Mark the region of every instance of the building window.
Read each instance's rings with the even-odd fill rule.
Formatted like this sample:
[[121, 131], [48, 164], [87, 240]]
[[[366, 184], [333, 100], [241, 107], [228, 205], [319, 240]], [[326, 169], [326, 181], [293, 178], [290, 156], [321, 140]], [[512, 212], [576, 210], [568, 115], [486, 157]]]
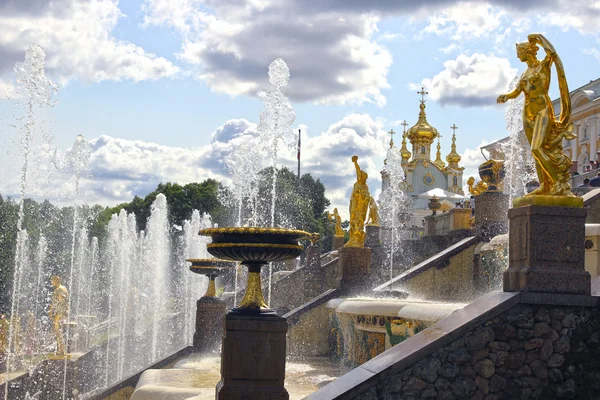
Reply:
[[584, 127], [583, 134], [583, 139], [585, 140], [589, 140], [588, 132], [588, 128], [586, 127]]
[[458, 186], [458, 181], [456, 176], [454, 176], [453, 179], [453, 186], [456, 186], [454, 187]]
[[425, 154], [426, 152], [426, 150], [424, 146], [422, 146], [421, 149], [421, 154]]

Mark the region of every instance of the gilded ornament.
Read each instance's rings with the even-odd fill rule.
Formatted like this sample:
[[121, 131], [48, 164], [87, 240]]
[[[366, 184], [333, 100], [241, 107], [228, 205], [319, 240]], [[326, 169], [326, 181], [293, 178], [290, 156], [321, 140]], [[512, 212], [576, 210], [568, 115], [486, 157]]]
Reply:
[[432, 185], [435, 183], [435, 179], [431, 173], [432, 172], [428, 172], [423, 178], [423, 182], [427, 185]]
[[373, 198], [374, 197], [370, 197], [369, 210], [367, 225], [376, 226], [380, 226], [380, 221], [377, 204]]
[[333, 214], [332, 214], [328, 212], [327, 215], [328, 220], [329, 220], [335, 223], [335, 232], [334, 236], [337, 237], [344, 237], [345, 233], [341, 225], [342, 221], [337, 208], [334, 208], [334, 210]]
[[[513, 204], [517, 206], [536, 203], [549, 205], [582, 206], [584, 200], [575, 197], [571, 191], [570, 182], [570, 169], [573, 161], [563, 152], [562, 139], [571, 140], [577, 138], [572, 133], [573, 125], [570, 120], [571, 112], [571, 102], [566, 78], [562, 62], [552, 44], [542, 34], [529, 34], [527, 42], [516, 44], [517, 57], [528, 65], [515, 89], [508, 93], [498, 96], [497, 103], [503, 103], [510, 99], [514, 99], [522, 93], [525, 97], [525, 104], [523, 114], [524, 131], [530, 146], [535, 161], [536, 171], [540, 187], [522, 198], [515, 200]], [[551, 100], [548, 93], [550, 84], [552, 64], [556, 67], [557, 78], [560, 95], [561, 109], [560, 116], [556, 119]], [[537, 58], [538, 45], [542, 47], [547, 55], [542, 61]], [[528, 197], [545, 196], [559, 196], [562, 198], [548, 198], [528, 199]]]
[[476, 185], [475, 183], [474, 185], [475, 181], [474, 177], [471, 177], [467, 180], [467, 184], [469, 189], [469, 193], [472, 195], [476, 196], [481, 194], [487, 191], [488, 185], [483, 181], [479, 181]]
[[55, 275], [51, 277], [51, 283], [54, 288], [51, 305], [48, 314], [53, 325], [53, 329], [57, 342], [57, 347], [56, 354], [65, 354], [66, 352], [61, 324], [68, 318], [69, 307], [68, 302], [68, 296], [69, 296], [67, 288], [61, 284], [63, 280], [58, 276]]
[[368, 175], [365, 171], [361, 170], [357, 161], [359, 156], [352, 156], [352, 162], [354, 163], [356, 172], [357, 180], [353, 187], [353, 191], [351, 195], [349, 210], [350, 212], [350, 221], [349, 240], [345, 245], [345, 247], [364, 247], [365, 234], [364, 227], [371, 196], [370, 195], [368, 186], [366, 182]]

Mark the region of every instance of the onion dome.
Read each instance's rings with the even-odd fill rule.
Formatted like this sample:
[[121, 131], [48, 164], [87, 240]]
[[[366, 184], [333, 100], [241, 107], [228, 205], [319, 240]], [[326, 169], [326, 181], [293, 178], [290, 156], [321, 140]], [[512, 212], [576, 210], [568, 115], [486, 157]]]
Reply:
[[456, 151], [456, 137], [454, 132], [452, 138], [451, 152], [447, 155], [446, 159], [450, 166], [458, 167], [458, 163], [460, 162], [461, 158], [461, 157]]
[[436, 157], [435, 161], [433, 163], [441, 169], [445, 168], [445, 164], [441, 157], [441, 147], [439, 139], [439, 135], [438, 137], [437, 150]]
[[437, 129], [431, 126], [428, 122], [426, 118], [425, 107], [425, 101], [421, 100], [418, 122], [412, 127], [407, 131], [407, 135], [410, 142], [414, 144], [415, 142], [420, 143], [426, 145], [430, 145], [433, 141], [438, 135]]
[[403, 161], [407, 161], [410, 159], [411, 155], [410, 151], [407, 148], [406, 135], [404, 135], [403, 138], [402, 142], [402, 146], [400, 150], [400, 153]]

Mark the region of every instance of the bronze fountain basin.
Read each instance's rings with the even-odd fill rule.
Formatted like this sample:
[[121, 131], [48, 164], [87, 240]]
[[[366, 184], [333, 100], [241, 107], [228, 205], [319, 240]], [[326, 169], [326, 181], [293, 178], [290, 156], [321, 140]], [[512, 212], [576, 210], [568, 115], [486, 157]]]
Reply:
[[216, 293], [215, 278], [221, 274], [223, 269], [232, 268], [236, 267], [237, 263], [229, 261], [214, 259], [206, 259], [190, 258], [190, 259], [185, 260], [193, 264], [189, 268], [191, 272], [207, 276], [209, 278], [209, 282], [206, 293], [202, 297], [202, 299], [219, 299]]
[[237, 261], [248, 268], [248, 280], [245, 295], [238, 307], [234, 308], [230, 313], [246, 315], [277, 315], [267, 305], [264, 299], [261, 286], [260, 271], [263, 265], [272, 262], [287, 260], [298, 257], [304, 248], [297, 242], [302, 239], [309, 239], [310, 233], [300, 230], [273, 228], [247, 227], [237, 228], [211, 228], [200, 230], [199, 235], [211, 236], [213, 242], [207, 245], [208, 252], [215, 257], [224, 260]]

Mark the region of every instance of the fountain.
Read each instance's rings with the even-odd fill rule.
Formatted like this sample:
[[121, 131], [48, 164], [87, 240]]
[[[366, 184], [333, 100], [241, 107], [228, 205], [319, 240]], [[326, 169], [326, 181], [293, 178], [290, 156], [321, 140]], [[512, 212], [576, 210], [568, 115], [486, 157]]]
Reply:
[[217, 386], [217, 399], [225, 399], [241, 397], [252, 399], [277, 398], [288, 399], [288, 393], [284, 386], [285, 370], [287, 321], [268, 308], [262, 293], [260, 273], [261, 267], [269, 262], [281, 261], [297, 257], [303, 251], [297, 240], [310, 237], [307, 232], [288, 229], [249, 227], [245, 228], [212, 228], [201, 230], [199, 234], [211, 236], [213, 242], [207, 245], [209, 253], [220, 259], [240, 262], [248, 268], [248, 280], [245, 294], [239, 306], [227, 313], [225, 320], [225, 330], [221, 355], [221, 380]]
[[186, 260], [192, 263], [190, 269], [193, 273], [207, 276], [209, 280], [206, 292], [197, 302], [196, 319], [195, 330], [193, 340], [193, 345], [196, 351], [210, 351], [218, 348], [222, 334], [222, 319], [226, 312], [226, 303], [218, 297], [216, 292], [215, 279], [220, 274], [223, 269], [236, 267], [236, 263], [212, 259], [196, 259], [192, 258]]

